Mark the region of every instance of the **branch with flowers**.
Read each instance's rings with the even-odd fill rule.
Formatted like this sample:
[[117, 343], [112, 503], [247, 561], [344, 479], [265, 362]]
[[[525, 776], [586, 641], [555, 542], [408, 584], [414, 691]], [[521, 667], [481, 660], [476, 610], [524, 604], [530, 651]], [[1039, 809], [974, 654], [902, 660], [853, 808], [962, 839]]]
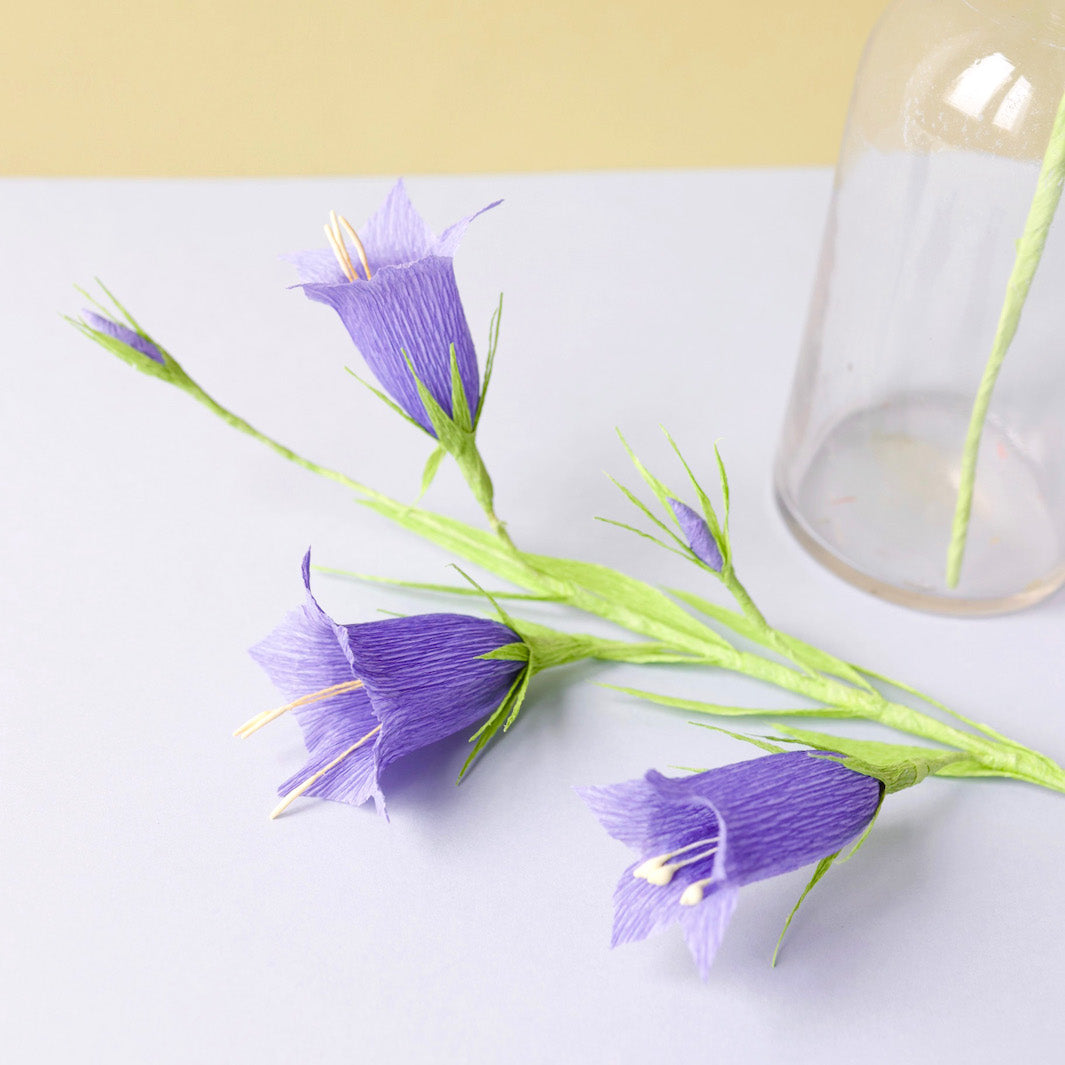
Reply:
[[[496, 514], [492, 482], [476, 441], [499, 338], [501, 304], [493, 317], [483, 376], [456, 285], [452, 256], [475, 213], [435, 236], [398, 184], [360, 233], [345, 219], [331, 214], [324, 248], [290, 256], [306, 296], [334, 308], [380, 386], [362, 383], [434, 443], [422, 477], [423, 490], [450, 455], [485, 514], [485, 529], [402, 501], [303, 457], [255, 428], [210, 396], [107, 290], [71, 324], [131, 366], [178, 388], [230, 424], [289, 460], [354, 492], [364, 506], [511, 585], [509, 590], [486, 591], [470, 577], [463, 583], [387, 582], [480, 602], [493, 617], [444, 612], [341, 625], [321, 609], [311, 590], [310, 552], [302, 559], [303, 600], [252, 652], [286, 702], [251, 718], [235, 733], [243, 738], [290, 714], [303, 732], [308, 761], [281, 785], [274, 818], [303, 796], [361, 805], [371, 799], [385, 813], [384, 776], [389, 766], [422, 747], [456, 733], [470, 734], [470, 753], [463, 771], [518, 718], [539, 672], [582, 660], [650, 664], [680, 663], [743, 674], [798, 696], [805, 705], [787, 708], [730, 706], [621, 687], [623, 694], [715, 720], [751, 717], [778, 721], [769, 737], [728, 732], [763, 749], [764, 757], [671, 779], [652, 770], [641, 780], [580, 791], [607, 831], [637, 853], [615, 891], [614, 943], [643, 938], [661, 924], [678, 921], [702, 973], [706, 974], [743, 884], [813, 864], [815, 869], [799, 903], [834, 863], [863, 843], [886, 796], [931, 777], [1009, 777], [1065, 793], [1065, 770], [1045, 756], [905, 686], [825, 652], [770, 625], [738, 576], [729, 523], [731, 493], [724, 462], [717, 453], [716, 488], [707, 490], [668, 434], [687, 487], [677, 491], [645, 466], [621, 438], [645, 492], [618, 485], [643, 524], [612, 523], [686, 559], [733, 600], [727, 607], [686, 589], [660, 589], [610, 567], [525, 551]], [[521, 600], [554, 602], [610, 622], [630, 636], [619, 640], [552, 629], [515, 615]], [[867, 719], [922, 742], [915, 744], [858, 740], [805, 728], [810, 719]]]

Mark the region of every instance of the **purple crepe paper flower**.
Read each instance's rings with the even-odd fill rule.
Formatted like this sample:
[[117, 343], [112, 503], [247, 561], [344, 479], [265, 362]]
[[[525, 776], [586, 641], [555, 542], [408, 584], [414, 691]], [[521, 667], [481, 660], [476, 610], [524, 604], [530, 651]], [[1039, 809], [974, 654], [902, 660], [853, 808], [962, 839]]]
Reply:
[[704, 518], [680, 500], [670, 497], [669, 504], [694, 555], [708, 566], [719, 573], [723, 564], [722, 554]]
[[609, 833], [638, 852], [640, 860], [625, 871], [616, 889], [612, 945], [642, 939], [658, 927], [678, 920], [702, 977], [706, 976], [734, 908], [740, 886], [791, 871], [837, 852], [867, 827], [878, 809], [882, 788], [880, 781], [848, 769], [834, 759], [800, 751], [769, 755], [681, 778], [667, 778], [652, 770], [645, 778], [611, 786], [582, 788], [578, 791]]
[[158, 346], [132, 328], [86, 309], [82, 313], [84, 321], [90, 328], [113, 338], [127, 345], [160, 365], [165, 365], [166, 361]]
[[[480, 656], [521, 640], [509, 627], [492, 620], [452, 614], [431, 614], [346, 625], [335, 623], [321, 608], [310, 591], [310, 552], [306, 553], [302, 570], [307, 599], [250, 652], [285, 696], [302, 729], [309, 756], [306, 765], [277, 789], [283, 795], [305, 794], [360, 805], [372, 797], [379, 813], [386, 812], [379, 778], [386, 767], [410, 753], [481, 721], [496, 710], [527, 663], [523, 661], [484, 659]], [[273, 711], [249, 722], [238, 734], [249, 734], [280, 711]]]
[[474, 345], [459, 296], [453, 268], [453, 255], [470, 221], [502, 201], [497, 201], [448, 227], [438, 238], [409, 201], [403, 182], [399, 181], [361, 232], [371, 278], [350, 280], [328, 248], [284, 256], [296, 266], [304, 293], [311, 299], [334, 307], [368, 365], [387, 392], [406, 413], [431, 435], [436, 436], [403, 353], [419, 379], [447, 414], [452, 417], [451, 350], [452, 345], [468, 405], [471, 422], [475, 422], [480, 398], [480, 381]]

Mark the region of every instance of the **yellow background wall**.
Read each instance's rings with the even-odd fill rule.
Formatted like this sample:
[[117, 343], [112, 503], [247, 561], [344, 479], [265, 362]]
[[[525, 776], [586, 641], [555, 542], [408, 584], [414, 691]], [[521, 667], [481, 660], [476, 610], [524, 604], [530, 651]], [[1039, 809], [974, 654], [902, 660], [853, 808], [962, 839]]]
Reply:
[[264, 0], [39, 0], [11, 3], [0, 26], [0, 174], [167, 175], [446, 172], [632, 167], [830, 163], [834, 158], [862, 43], [887, 0], [710, 0], [680, 4], [651, 0], [459, 0], [435, 3], [424, 0], [295, 0], [285, 4]]

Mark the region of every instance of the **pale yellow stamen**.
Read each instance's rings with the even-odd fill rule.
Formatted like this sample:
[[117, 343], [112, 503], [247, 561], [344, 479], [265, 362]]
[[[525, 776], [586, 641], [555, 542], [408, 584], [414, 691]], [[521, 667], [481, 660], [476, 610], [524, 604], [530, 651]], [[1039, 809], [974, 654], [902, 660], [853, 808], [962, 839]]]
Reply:
[[329, 241], [335, 257], [348, 280], [353, 282], [361, 279], [356, 271], [340, 231], [335, 210], [330, 215], [330, 223], [323, 227], [326, 236]]
[[299, 698], [283, 706], [259, 713], [235, 730], [234, 735], [240, 738], [245, 738], [288, 711], [339, 695], [357, 690], [363, 686], [362, 681], [356, 679], [332, 686]]
[[339, 216], [339, 222], [350, 237], [355, 246], [357, 253], [366, 275], [368, 281], [372, 276], [367, 257], [364, 245], [355, 230], [344, 216]]
[[275, 819], [297, 798], [304, 793], [318, 780], [364, 744], [380, 731], [383, 726], [379, 725], [351, 746], [331, 762], [308, 778], [287, 794], [271, 813], [270, 818]]
[[693, 906], [697, 905], [703, 901], [705, 896], [705, 888], [712, 883], [712, 878], [708, 878], [703, 880], [695, 882], [689, 885], [682, 894], [679, 901], [682, 906]]
[[[644, 879], [654, 886], [667, 886], [672, 880], [674, 875], [679, 869], [703, 860], [718, 851], [717, 838], [711, 838], [697, 841], [673, 851], [648, 859], [633, 871], [633, 877]], [[678, 861], [670, 860], [697, 848], [707, 848], [707, 849]]]

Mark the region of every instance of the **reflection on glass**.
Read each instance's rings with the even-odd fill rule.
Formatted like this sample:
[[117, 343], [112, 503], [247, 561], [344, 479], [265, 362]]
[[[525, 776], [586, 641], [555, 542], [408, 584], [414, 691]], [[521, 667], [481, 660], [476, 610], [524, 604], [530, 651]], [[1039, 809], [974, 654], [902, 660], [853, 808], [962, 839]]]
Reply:
[[1032, 96], [1032, 85], [1025, 77], [1020, 76], [1010, 89], [1000, 104], [993, 119], [993, 124], [1007, 132], [1011, 132], [1022, 123], [1030, 104]]
[[973, 118], [980, 118], [993, 97], [1004, 87], [1015, 69], [1013, 64], [1000, 52], [979, 59], [958, 76], [948, 92], [946, 100], [949, 105]]

